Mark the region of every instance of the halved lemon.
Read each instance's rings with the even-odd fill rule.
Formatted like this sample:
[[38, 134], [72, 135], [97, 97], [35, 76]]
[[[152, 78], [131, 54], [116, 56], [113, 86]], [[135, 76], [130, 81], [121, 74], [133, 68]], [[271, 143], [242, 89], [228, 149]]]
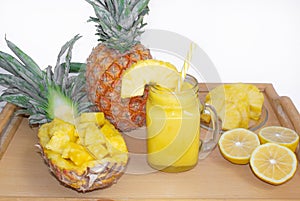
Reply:
[[262, 180], [271, 184], [278, 185], [283, 183], [287, 181], [293, 177], [297, 168], [297, 160], [296, 156], [293, 151], [286, 147], [278, 144], [272, 143], [267, 143], [257, 147], [253, 152], [250, 159], [250, 166], [255, 175]]
[[260, 130], [258, 135], [260, 140], [262, 144], [269, 142], [271, 142], [279, 144], [285, 146], [289, 148], [290, 148], [294, 153], [299, 143], [299, 136], [295, 131], [288, 128], [277, 126], [268, 126], [270, 127], [266, 127]]
[[258, 137], [256, 134], [249, 130], [241, 128], [236, 128], [238, 129], [234, 129], [224, 132], [220, 138], [218, 143], [220, 151], [225, 159], [226, 159], [233, 163], [238, 164], [245, 164], [249, 163], [250, 157], [252, 152], [256, 147], [260, 145], [260, 142]]
[[174, 89], [178, 86], [178, 81], [180, 78], [180, 74], [177, 70], [175, 66], [170, 63], [152, 59], [148, 60], [143, 60], [139, 61], [128, 68], [124, 73], [122, 77], [121, 97], [124, 98], [143, 95], [145, 85], [152, 83], [159, 85], [162, 87], [170, 89]]

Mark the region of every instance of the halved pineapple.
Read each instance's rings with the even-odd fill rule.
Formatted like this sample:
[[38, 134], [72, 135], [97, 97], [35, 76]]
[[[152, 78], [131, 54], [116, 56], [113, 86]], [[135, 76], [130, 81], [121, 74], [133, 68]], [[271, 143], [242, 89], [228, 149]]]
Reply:
[[111, 123], [104, 118], [104, 114], [99, 112], [100, 113], [84, 113], [76, 120], [77, 124], [74, 125], [59, 119], [54, 119], [52, 122], [42, 125], [39, 130], [38, 135], [40, 142], [39, 147], [45, 160], [49, 165], [51, 170], [58, 179], [68, 186], [83, 192], [105, 187], [112, 185], [123, 173], [128, 160], [128, 154], [127, 147], [123, 138], [119, 132], [115, 129]]
[[[8, 46], [18, 58], [4, 52], [0, 51], [0, 68], [8, 72], [6, 73], [0, 73], [0, 85], [7, 88], [0, 97], [0, 102], [5, 101], [17, 105], [20, 109], [15, 113], [29, 115], [28, 120], [31, 125], [35, 124], [42, 125], [38, 133], [40, 150], [44, 159], [55, 176], [63, 183], [79, 191], [86, 191], [105, 187], [113, 184], [123, 173], [128, 159], [127, 152], [123, 150], [121, 153], [109, 152], [108, 146], [110, 142], [100, 131], [101, 127], [109, 122], [105, 121], [103, 113], [92, 113], [84, 114], [83, 113], [92, 111], [94, 105], [87, 100], [86, 87], [86, 81], [83, 70], [76, 75], [69, 74], [71, 64], [70, 64], [74, 43], [81, 37], [78, 35], [63, 45], [58, 55], [57, 62], [53, 71], [50, 65], [43, 71], [36, 63], [36, 62], [18, 47], [10, 41], [6, 40]], [[103, 143], [98, 144], [93, 142], [89, 138], [94, 139], [93, 135], [103, 136]], [[95, 130], [88, 130], [91, 124], [95, 126]], [[89, 147], [85, 144], [85, 139], [93, 146]], [[79, 120], [75, 119], [79, 114], [83, 114]], [[118, 132], [114, 135], [120, 135]]]

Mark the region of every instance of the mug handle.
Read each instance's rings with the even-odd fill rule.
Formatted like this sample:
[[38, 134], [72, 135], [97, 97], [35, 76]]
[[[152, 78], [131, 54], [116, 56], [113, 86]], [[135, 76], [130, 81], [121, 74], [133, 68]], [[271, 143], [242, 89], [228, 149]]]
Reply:
[[208, 130], [208, 136], [205, 138], [208, 140], [200, 140], [199, 155], [199, 160], [203, 160], [204, 159], [213, 151], [216, 146], [221, 135], [221, 128], [217, 114], [216, 110], [215, 109], [212, 105], [206, 104], [205, 103], [203, 110], [203, 111], [207, 111], [210, 113], [212, 122], [212, 130]]

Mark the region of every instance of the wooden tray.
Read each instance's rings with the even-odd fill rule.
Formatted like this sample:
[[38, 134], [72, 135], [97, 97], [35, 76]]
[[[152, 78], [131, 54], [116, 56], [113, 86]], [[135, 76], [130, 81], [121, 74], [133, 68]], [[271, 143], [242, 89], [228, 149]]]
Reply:
[[[217, 147], [208, 158], [199, 162], [195, 168], [189, 171], [181, 173], [167, 173], [150, 171], [147, 168], [143, 169], [144, 161], [138, 161], [142, 158], [138, 158], [132, 157], [128, 166], [128, 172], [122, 176], [118, 183], [108, 188], [87, 193], [79, 193], [63, 186], [49, 173], [48, 169], [34, 146], [37, 142], [37, 129], [28, 126], [28, 120], [25, 118], [12, 116], [15, 106], [8, 104], [2, 112], [0, 116], [1, 124], [0, 130], [1, 136], [1, 152], [3, 156], [0, 162], [0, 200], [104, 200], [167, 200], [175, 198], [178, 200], [220, 200], [271, 200], [275, 199], [282, 200], [300, 200], [300, 173], [298, 169], [293, 179], [286, 183], [278, 186], [274, 186], [266, 183], [257, 178], [251, 171], [249, 165], [235, 165], [225, 160], [220, 154]], [[265, 107], [267, 108], [269, 116], [265, 126], [272, 125], [279, 125], [291, 128], [300, 133], [300, 116], [294, 105], [288, 97], [279, 97], [271, 84], [256, 84], [265, 95]], [[134, 155], [138, 155], [143, 156], [145, 152], [145, 140], [127, 137], [126, 138], [130, 152]], [[201, 97], [203, 98], [210, 88], [216, 86], [216, 84], [200, 84], [202, 90]], [[145, 132], [143, 128], [128, 134], [139, 137], [143, 136]]]

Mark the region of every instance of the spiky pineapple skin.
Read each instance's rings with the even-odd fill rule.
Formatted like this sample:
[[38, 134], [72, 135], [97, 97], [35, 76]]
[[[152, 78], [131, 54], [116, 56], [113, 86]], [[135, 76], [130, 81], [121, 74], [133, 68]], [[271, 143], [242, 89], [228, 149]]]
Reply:
[[89, 99], [97, 106], [98, 110], [102, 111], [115, 127], [121, 131], [129, 131], [145, 125], [145, 107], [147, 96], [147, 89], [143, 96], [124, 99], [121, 98], [121, 82], [122, 76], [126, 69], [130, 67], [134, 63], [140, 60], [152, 59], [151, 58], [150, 50], [139, 43], [134, 46], [128, 51], [123, 54], [116, 50], [111, 49], [101, 43], [94, 48], [87, 60], [86, 73], [86, 82]]

